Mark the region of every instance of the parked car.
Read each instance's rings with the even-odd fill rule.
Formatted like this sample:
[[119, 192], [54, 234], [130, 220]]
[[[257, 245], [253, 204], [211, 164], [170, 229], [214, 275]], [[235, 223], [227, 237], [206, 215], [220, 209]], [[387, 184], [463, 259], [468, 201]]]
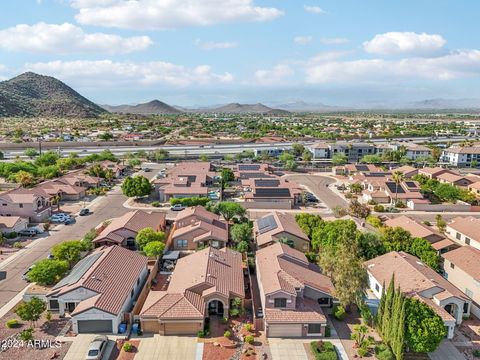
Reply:
[[181, 211], [185, 209], [187, 207], [185, 206], [180, 204], [176, 204], [172, 206], [171, 209], [173, 211]]
[[35, 229], [31, 228], [26, 228], [28, 229], [21, 230], [19, 233], [19, 235], [24, 236], [28, 236], [32, 237], [36, 235], [37, 235], [37, 231]]
[[70, 216], [63, 213], [58, 213], [60, 214], [55, 214], [50, 217], [49, 220], [53, 222], [62, 223], [66, 221], [70, 218]]
[[69, 218], [64, 218], [66, 219], [62, 222], [66, 225], [69, 225], [74, 223], [76, 222], [75, 218], [71, 217], [67, 217]]
[[79, 216], [85, 216], [90, 214], [90, 210], [87, 208], [82, 208], [79, 213]]
[[151, 172], [152, 170], [153, 169], [147, 167], [142, 170], [145, 172]]
[[104, 335], [99, 335], [101, 336], [96, 336], [91, 342], [89, 346], [86, 358], [86, 360], [98, 360], [102, 359], [106, 349], [108, 342], [108, 337]]

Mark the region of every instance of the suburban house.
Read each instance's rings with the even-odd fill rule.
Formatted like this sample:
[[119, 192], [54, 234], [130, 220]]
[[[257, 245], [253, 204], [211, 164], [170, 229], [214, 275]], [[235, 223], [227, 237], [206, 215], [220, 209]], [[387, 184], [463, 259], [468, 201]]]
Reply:
[[456, 186], [461, 187], [467, 188], [470, 185], [480, 180], [480, 178], [476, 176], [463, 176], [456, 174], [448, 173], [444, 173], [437, 176], [437, 180], [441, 183], [445, 183]]
[[480, 197], [480, 181], [477, 181], [467, 186], [468, 190], [473, 193], [478, 197]]
[[312, 156], [313, 160], [326, 159], [330, 158], [329, 151], [329, 146], [327, 143], [323, 142], [319, 142], [306, 148], [312, 153]]
[[[261, 178], [250, 178], [241, 180], [241, 184], [243, 189], [245, 201], [265, 200], [260, 194], [263, 192], [270, 192], [274, 198], [277, 193], [277, 195], [279, 201], [284, 201], [283, 193], [288, 192], [280, 189], [287, 189], [289, 194], [293, 195], [293, 205], [301, 203], [303, 190], [297, 183], [275, 176], [272, 178], [267, 179]], [[279, 193], [282, 193], [281, 196], [278, 196]], [[270, 200], [273, 201], [272, 197]]]
[[184, 162], [179, 164], [178, 164], [167, 172], [166, 176], [153, 181], [154, 186], [160, 202], [165, 202], [171, 198], [202, 197], [208, 197], [209, 188], [213, 183], [217, 173], [214, 171], [210, 162]]
[[433, 153], [431, 149], [423, 145], [413, 143], [405, 142], [406, 143], [391, 144], [390, 147], [393, 150], [398, 150], [403, 149], [405, 152], [405, 157], [406, 157], [411, 160], [416, 160], [420, 158], [425, 158], [429, 157]]
[[83, 187], [87, 189], [99, 186], [103, 180], [101, 178], [85, 174], [83, 170], [76, 170], [78, 171], [73, 171], [55, 180], [62, 183], [70, 185], [79, 187]]
[[40, 183], [35, 187], [43, 189], [47, 194], [53, 197], [58, 197], [59, 200], [76, 201], [82, 199], [86, 194], [86, 188], [84, 187], [72, 185], [60, 181], [58, 179], [54, 180], [51, 180]]
[[453, 338], [455, 325], [462, 323], [463, 317], [470, 315], [470, 308], [471, 300], [460, 290], [432, 269], [423, 263], [415, 256], [402, 252], [393, 251], [365, 262], [364, 265], [367, 271], [370, 291], [379, 299], [388, 286], [394, 274], [395, 283], [405, 295], [416, 299], [423, 302], [429, 306], [443, 319], [445, 326], [448, 330], [448, 339]]
[[430, 227], [426, 225], [416, 221], [406, 216], [402, 215], [400, 216], [389, 219], [384, 222], [384, 225], [392, 228], [399, 227], [404, 229], [408, 231], [415, 238], [422, 238], [430, 242], [433, 248], [441, 254], [459, 246], [452, 241], [448, 239], [442, 234], [434, 230]]
[[17, 233], [27, 228], [28, 224], [28, 219], [17, 216], [0, 216], [0, 231], [2, 234]]
[[55, 285], [46, 296], [49, 311], [57, 311], [62, 315], [67, 313], [71, 316], [73, 331], [77, 333], [118, 333], [119, 324], [124, 321], [124, 314], [128, 313], [131, 309], [145, 283], [148, 273], [148, 259], [144, 256], [119, 246], [112, 246], [98, 249], [77, 263], [68, 276]]
[[452, 219], [450, 223], [447, 224], [446, 231], [447, 235], [453, 240], [457, 243], [461, 245], [469, 245], [475, 248], [480, 249], [480, 219], [471, 216], [465, 217], [456, 217]]
[[331, 308], [334, 301], [334, 287], [329, 277], [322, 274], [317, 266], [309, 262], [303, 253], [282, 243], [276, 243], [256, 251], [256, 273], [259, 287], [260, 301], [263, 309], [266, 337], [287, 337], [324, 336], [327, 323], [327, 318], [324, 311]]
[[112, 170], [115, 175], [116, 179], [117, 178], [121, 176], [124, 175], [124, 174], [126, 167], [115, 162], [109, 160], [105, 160], [105, 161], [100, 162], [100, 166], [101, 166], [103, 170]]
[[474, 248], [470, 246], [463, 246], [442, 255], [444, 259], [443, 269], [445, 278], [459, 289], [472, 300], [471, 308], [470, 310], [476, 317], [480, 317], [480, 293], [478, 289], [480, 286], [480, 250]]
[[253, 226], [254, 237], [258, 248], [263, 248], [281, 240], [287, 242], [288, 245], [292, 245], [296, 249], [304, 252], [309, 251], [310, 245], [310, 240], [304, 232], [300, 228], [295, 219], [295, 215], [290, 213], [273, 212], [255, 220]]
[[363, 201], [367, 202], [372, 200], [381, 204], [392, 204], [396, 201], [401, 201], [405, 203], [410, 200], [420, 200], [425, 198], [420, 191], [420, 187], [417, 182], [410, 180], [403, 181], [397, 184], [389, 175], [380, 175], [378, 176], [371, 176], [366, 178], [362, 183], [364, 189], [362, 196]]
[[452, 146], [442, 151], [441, 160], [442, 162], [446, 162], [453, 166], [460, 167], [477, 167], [480, 163], [480, 148], [477, 144], [477, 146], [463, 146], [465, 147], [457, 146]]
[[171, 232], [171, 237], [168, 244], [172, 250], [196, 250], [205, 246], [211, 246], [215, 248], [221, 248], [225, 246], [228, 241], [228, 223], [220, 218], [220, 216], [210, 212], [201, 206], [195, 206], [186, 209], [179, 213], [176, 219], [174, 228]]
[[17, 216], [27, 218], [29, 222], [36, 223], [45, 221], [50, 217], [52, 209], [51, 196], [41, 188], [36, 187], [30, 189], [22, 188], [18, 188], [7, 191], [0, 194], [0, 216]]
[[241, 254], [228, 248], [216, 249], [208, 247], [178, 260], [175, 268], [165, 291], [150, 291], [140, 313], [141, 326], [145, 333], [159, 333], [163, 335], [196, 335], [198, 331], [203, 330], [205, 318], [211, 316], [228, 317], [232, 300], [236, 298], [244, 299], [244, 273]]
[[455, 172], [451, 171], [451, 170], [439, 167], [435, 167], [433, 168], [429, 167], [425, 167], [420, 169], [419, 168], [418, 174], [420, 175], [424, 175], [431, 179], [437, 179], [438, 176], [446, 173], [455, 174]]
[[139, 231], [149, 227], [157, 231], [165, 231], [166, 227], [166, 222], [165, 213], [154, 212], [150, 213], [140, 210], [127, 212], [127, 213], [120, 217], [112, 219], [110, 223], [101, 231], [93, 241], [94, 245], [97, 247], [103, 246], [118, 245], [132, 249], [136, 249], [135, 238]]
[[397, 171], [402, 173], [403, 174], [405, 178], [411, 178], [419, 173], [419, 169], [416, 168], [408, 165], [403, 165], [405, 166], [402, 166], [393, 170], [393, 171], [397, 172]]
[[266, 178], [264, 179], [272, 178], [276, 178], [276, 176], [272, 174], [269, 165], [264, 163], [259, 164], [239, 164], [235, 166], [233, 170], [235, 178], [239, 180], [249, 179]]

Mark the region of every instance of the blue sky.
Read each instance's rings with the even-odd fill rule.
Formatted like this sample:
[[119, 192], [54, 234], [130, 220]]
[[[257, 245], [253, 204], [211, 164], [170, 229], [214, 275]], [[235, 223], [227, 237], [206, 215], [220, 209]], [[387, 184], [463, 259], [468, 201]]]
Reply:
[[416, 0], [391, 1], [381, 0], [269, 0], [30, 0], [2, 0], [0, 6], [0, 79], [6, 79], [28, 70], [57, 77], [96, 102], [113, 104], [142, 102], [156, 98], [176, 105], [202, 105], [232, 102], [255, 102], [282, 103], [300, 100], [337, 105], [388, 105], [433, 98], [480, 98], [480, 42], [477, 16], [480, 10], [478, 1]]

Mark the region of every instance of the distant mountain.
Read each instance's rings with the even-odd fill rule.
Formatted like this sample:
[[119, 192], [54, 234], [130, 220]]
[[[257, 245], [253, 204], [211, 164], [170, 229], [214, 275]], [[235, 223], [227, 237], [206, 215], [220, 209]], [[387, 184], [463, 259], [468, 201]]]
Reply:
[[445, 109], [480, 109], [480, 99], [450, 99], [436, 98], [434, 99], [429, 99], [421, 101], [413, 102], [405, 105], [402, 107], [413, 109], [434, 109], [438, 110]]
[[341, 111], [347, 108], [342, 107], [326, 105], [322, 103], [308, 103], [304, 101], [294, 101], [287, 103], [281, 104], [271, 105], [278, 109], [286, 110], [292, 112], [320, 112]]
[[254, 104], [249, 104], [231, 103], [225, 105], [213, 108], [209, 108], [199, 109], [197, 111], [213, 113], [239, 114], [253, 113], [264, 114], [285, 114], [289, 112], [284, 110], [278, 109], [274, 109], [265, 105], [260, 103]]
[[111, 112], [118, 113], [126, 113], [144, 115], [149, 115], [172, 114], [178, 114], [184, 112], [161, 101], [157, 100], [153, 100], [146, 103], [134, 105], [120, 105], [116, 106], [102, 105], [105, 109]]
[[87, 118], [96, 117], [105, 111], [104, 109], [90, 101], [56, 78], [36, 74], [31, 72], [27, 72], [11, 79], [6, 81], [0, 82], [0, 116], [10, 117], [11, 116], [18, 116], [31, 117], [35, 116], [64, 117], [72, 117]]

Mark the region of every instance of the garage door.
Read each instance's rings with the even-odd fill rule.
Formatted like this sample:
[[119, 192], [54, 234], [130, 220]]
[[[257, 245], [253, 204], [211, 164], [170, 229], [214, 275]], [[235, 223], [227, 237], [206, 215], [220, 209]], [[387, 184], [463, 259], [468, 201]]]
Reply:
[[191, 335], [195, 334], [202, 329], [202, 324], [200, 323], [165, 323], [165, 335]]
[[302, 335], [302, 325], [300, 324], [271, 324], [269, 325], [268, 326], [268, 337], [301, 337]]
[[112, 321], [110, 320], [79, 320], [78, 323], [78, 332], [81, 333], [112, 333]]

